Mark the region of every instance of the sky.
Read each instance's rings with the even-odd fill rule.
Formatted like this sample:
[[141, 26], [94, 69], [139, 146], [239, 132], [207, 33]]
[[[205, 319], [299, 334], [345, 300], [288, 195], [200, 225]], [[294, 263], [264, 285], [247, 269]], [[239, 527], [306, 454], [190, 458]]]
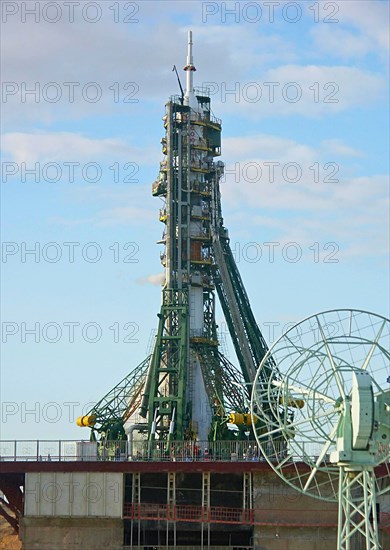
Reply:
[[[161, 301], [160, 240], [163, 228], [157, 216], [162, 203], [151, 195], [151, 185], [158, 175], [165, 103], [179, 91], [173, 65], [185, 83], [186, 34], [191, 28], [194, 42], [195, 86], [209, 89], [213, 112], [222, 122], [222, 156], [226, 171], [221, 186], [223, 215], [233, 249], [256, 319], [269, 345], [296, 322], [315, 313], [336, 308], [355, 308], [389, 316], [389, 137], [388, 118], [389, 4], [384, 1], [347, 0], [335, 2], [170, 2], [2, 2], [2, 101], [1, 105], [2, 197], [2, 264], [1, 439], [88, 439], [89, 433], [75, 426], [75, 421], [144, 359], [150, 351]], [[222, 349], [231, 361], [237, 363], [220, 308], [217, 313]]]

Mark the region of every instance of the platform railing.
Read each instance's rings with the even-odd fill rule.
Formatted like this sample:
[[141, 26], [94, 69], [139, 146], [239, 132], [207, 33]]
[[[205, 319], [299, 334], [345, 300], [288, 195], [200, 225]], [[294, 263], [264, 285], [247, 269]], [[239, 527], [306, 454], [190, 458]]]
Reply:
[[[313, 509], [309, 507], [303, 508], [296, 506], [299, 494], [290, 495], [291, 508], [278, 509], [274, 507], [270, 508], [265, 507], [259, 508], [246, 508], [215, 506], [203, 507], [198, 505], [141, 503], [124, 502], [123, 515], [124, 519], [141, 520], [160, 520], [183, 521], [190, 523], [215, 523], [249, 525], [300, 527], [337, 527], [337, 506], [333, 504], [322, 507], [317, 515], [313, 518]], [[390, 514], [386, 512], [378, 512], [378, 526], [381, 531], [390, 532]]]
[[[211, 461], [224, 462], [250, 462], [266, 461], [255, 441], [184, 441], [174, 441], [167, 443], [163, 441], [155, 441], [149, 442], [145, 440], [92, 442], [83, 440], [2, 440], [0, 444], [0, 461], [40, 461], [44, 462], [57, 461], [61, 462], [70, 461], [140, 461], [163, 462], [169, 461], [176, 462], [207, 462]], [[285, 444], [273, 442], [273, 455], [276, 461], [286, 456]], [[308, 446], [305, 452], [314, 459], [318, 456], [320, 449], [312, 445]], [[292, 457], [293, 461], [300, 462], [302, 457]]]
[[164, 546], [155, 545], [145, 545], [137, 546], [131, 545], [133, 546], [118, 546], [110, 547], [110, 550], [145, 550], [145, 548], [156, 550], [199, 550], [203, 548], [209, 550], [255, 550], [255, 547], [251, 545], [240, 546], [238, 545], [209, 546], [209, 545], [202, 546], [196, 545], [179, 545], [170, 546], [162, 545]]
[[[320, 514], [313, 518], [313, 508], [300, 508], [294, 505], [289, 509], [278, 510], [274, 508], [246, 508], [217, 506], [201, 507], [203, 506], [147, 503], [136, 504], [132, 503], [124, 503], [123, 517], [127, 519], [140, 520], [161, 520], [184, 521], [190, 523], [220, 523], [224, 524], [278, 526], [318, 527], [322, 526], [337, 527], [337, 507], [322, 509]], [[291, 502], [296, 503], [296, 499]]]

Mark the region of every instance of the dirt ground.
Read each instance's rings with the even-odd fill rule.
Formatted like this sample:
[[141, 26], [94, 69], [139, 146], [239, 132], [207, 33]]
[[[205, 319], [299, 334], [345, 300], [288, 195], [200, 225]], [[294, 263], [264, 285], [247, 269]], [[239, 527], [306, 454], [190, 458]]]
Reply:
[[0, 550], [21, 550], [22, 546], [18, 536], [13, 529], [5, 520], [5, 519], [0, 516]]

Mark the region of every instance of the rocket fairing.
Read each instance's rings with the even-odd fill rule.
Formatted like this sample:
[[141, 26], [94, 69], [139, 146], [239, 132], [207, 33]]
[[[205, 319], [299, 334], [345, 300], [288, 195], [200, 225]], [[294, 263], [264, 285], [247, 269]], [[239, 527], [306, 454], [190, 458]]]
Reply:
[[186, 72], [186, 89], [184, 99], [184, 104], [194, 108], [198, 105], [195, 97], [193, 86], [193, 72], [197, 70], [193, 64], [192, 45], [193, 45], [192, 38], [192, 31], [188, 31], [188, 43], [187, 58], [187, 62], [184, 68]]

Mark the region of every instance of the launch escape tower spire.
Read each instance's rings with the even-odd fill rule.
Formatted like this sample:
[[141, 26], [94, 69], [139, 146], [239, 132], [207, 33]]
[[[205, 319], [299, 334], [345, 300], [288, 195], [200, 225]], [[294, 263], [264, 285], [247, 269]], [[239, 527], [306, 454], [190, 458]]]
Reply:
[[[159, 243], [165, 246], [160, 258], [165, 269], [165, 280], [162, 291], [162, 303], [157, 334], [152, 355], [102, 399], [87, 415], [78, 419], [78, 425], [91, 427], [94, 432], [105, 433], [110, 439], [125, 437], [124, 424], [127, 420], [134, 425], [137, 409], [146, 421], [134, 427], [148, 433], [148, 440], [178, 441], [235, 438], [250, 430], [251, 422], [248, 414], [247, 403], [257, 368], [268, 349], [253, 315], [247, 295], [230, 247], [228, 233], [223, 224], [219, 184], [224, 171], [224, 163], [215, 159], [221, 155], [221, 121], [212, 114], [208, 90], [193, 88], [194, 64], [192, 50], [192, 32], [189, 30], [186, 70], [186, 88], [184, 96], [172, 96], [168, 102], [163, 120], [166, 133], [161, 142], [164, 156], [157, 179], [152, 185], [152, 194], [163, 201], [159, 216], [164, 225], [163, 235]], [[218, 295], [240, 366], [239, 371], [220, 353], [215, 316], [215, 288]], [[263, 375], [266, 380], [271, 371], [273, 362], [271, 357]], [[227, 422], [238, 424], [239, 432], [227, 429]]]

